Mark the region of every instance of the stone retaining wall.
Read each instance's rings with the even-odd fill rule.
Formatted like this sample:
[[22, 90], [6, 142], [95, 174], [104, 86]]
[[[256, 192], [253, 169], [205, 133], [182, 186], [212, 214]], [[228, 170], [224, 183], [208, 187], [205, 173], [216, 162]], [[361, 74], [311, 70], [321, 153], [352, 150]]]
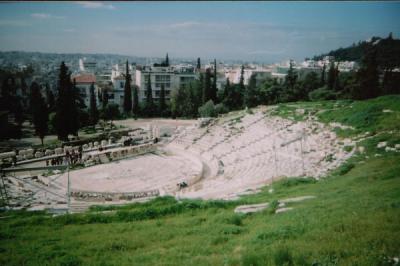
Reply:
[[105, 192], [83, 191], [72, 191], [70, 192], [70, 196], [77, 200], [90, 201], [114, 201], [125, 200], [129, 201], [135, 199], [142, 198], [159, 196], [160, 194], [159, 190], [155, 188], [155, 190], [144, 191], [138, 192]]

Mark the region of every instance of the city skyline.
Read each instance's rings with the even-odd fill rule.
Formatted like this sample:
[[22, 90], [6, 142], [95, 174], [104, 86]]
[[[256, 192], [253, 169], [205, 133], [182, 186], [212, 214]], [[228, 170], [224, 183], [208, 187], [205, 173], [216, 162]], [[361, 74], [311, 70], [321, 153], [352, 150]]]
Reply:
[[400, 11], [400, 2], [245, 2], [127, 2], [77, 2], [57, 3], [42, 2], [38, 3], [1, 3], [0, 16], [0, 51], [34, 51], [48, 53], [99, 53], [116, 54], [145, 57], [164, 57], [167, 51], [171, 58], [194, 58], [198, 57], [269, 62], [281, 61], [289, 58], [300, 60], [360, 41], [376, 36], [386, 37], [391, 31], [396, 39], [400, 34], [400, 24], [396, 22]]

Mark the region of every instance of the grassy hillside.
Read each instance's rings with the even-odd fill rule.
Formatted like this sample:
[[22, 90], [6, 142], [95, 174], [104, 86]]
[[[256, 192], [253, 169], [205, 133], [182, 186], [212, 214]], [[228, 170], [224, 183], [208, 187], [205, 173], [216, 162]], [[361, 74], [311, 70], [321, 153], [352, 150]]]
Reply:
[[[389, 147], [400, 142], [400, 96], [387, 96], [363, 102], [333, 101], [314, 103], [294, 103], [281, 105], [275, 110], [275, 114], [301, 120], [310, 112], [317, 115], [322, 122], [340, 122], [354, 127], [354, 129], [342, 130], [341, 134], [354, 137], [368, 136], [357, 145], [365, 147], [365, 153], [358, 153], [345, 164], [320, 181], [309, 179], [287, 179], [273, 184], [273, 193], [268, 193], [269, 187], [257, 194], [244, 197], [240, 200], [231, 202], [188, 200], [178, 202], [172, 197], [159, 198], [144, 204], [134, 204], [112, 208], [98, 207], [92, 208], [88, 213], [53, 217], [45, 213], [2, 212], [0, 222], [0, 265], [7, 265], [395, 265], [393, 258], [400, 256], [400, 153], [376, 148], [378, 142], [387, 140]], [[249, 215], [234, 215], [235, 206], [246, 203], [275, 202], [280, 199], [313, 194], [315, 199], [289, 204], [294, 210], [274, 215], [272, 209]], [[305, 109], [305, 114], [297, 114], [296, 109]]]

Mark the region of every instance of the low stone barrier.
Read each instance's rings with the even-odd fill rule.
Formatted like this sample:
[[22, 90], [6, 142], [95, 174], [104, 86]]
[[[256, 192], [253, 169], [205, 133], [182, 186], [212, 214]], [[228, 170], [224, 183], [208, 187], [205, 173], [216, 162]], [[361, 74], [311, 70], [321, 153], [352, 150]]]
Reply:
[[88, 201], [114, 201], [125, 200], [129, 201], [135, 199], [142, 198], [159, 196], [160, 194], [159, 190], [155, 188], [155, 190], [144, 191], [138, 192], [105, 192], [83, 191], [72, 191], [70, 192], [70, 196], [74, 198], [74, 199]]

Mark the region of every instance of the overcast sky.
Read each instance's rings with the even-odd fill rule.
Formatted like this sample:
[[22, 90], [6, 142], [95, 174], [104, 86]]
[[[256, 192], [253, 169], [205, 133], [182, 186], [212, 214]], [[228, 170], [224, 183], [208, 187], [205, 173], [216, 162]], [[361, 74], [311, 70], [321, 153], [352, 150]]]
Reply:
[[269, 62], [274, 62], [291, 58], [298, 60], [335, 49], [374, 36], [386, 37], [391, 31], [396, 39], [400, 37], [400, 2], [149, 2], [68, 2], [4, 3], [0, 4], [0, 50], [5, 51], [15, 50], [66, 53], [111, 53], [141, 56], [164, 57], [167, 51], [171, 57], [201, 57], [225, 59], [255, 60]]

